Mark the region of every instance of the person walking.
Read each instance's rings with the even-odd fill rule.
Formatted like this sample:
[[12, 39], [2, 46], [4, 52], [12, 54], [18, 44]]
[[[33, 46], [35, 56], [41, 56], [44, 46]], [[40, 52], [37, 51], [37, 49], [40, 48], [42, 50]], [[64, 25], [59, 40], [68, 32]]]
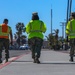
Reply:
[[6, 62], [8, 62], [9, 54], [9, 38], [10, 36], [10, 41], [12, 45], [13, 38], [12, 34], [12, 30], [10, 26], [8, 26], [8, 19], [4, 19], [3, 24], [0, 24], [0, 63], [2, 63], [2, 50], [4, 47], [5, 51], [5, 56]]
[[71, 14], [71, 18], [68, 22], [66, 28], [66, 34], [68, 35], [68, 39], [70, 44], [71, 49], [70, 47], [70, 61], [73, 62], [74, 61], [73, 57], [74, 57], [75, 43], [75, 12], [72, 12]]
[[44, 37], [43, 33], [45, 33], [47, 28], [46, 27], [45, 23], [43, 21], [39, 20], [39, 17], [37, 12], [33, 12], [35, 13], [32, 13], [32, 19], [26, 26], [26, 32], [28, 35], [28, 43], [31, 49], [32, 53], [32, 57], [34, 61], [32, 62], [36, 63], [40, 63], [39, 59], [40, 57], [41, 52], [41, 48], [43, 44], [43, 39]]

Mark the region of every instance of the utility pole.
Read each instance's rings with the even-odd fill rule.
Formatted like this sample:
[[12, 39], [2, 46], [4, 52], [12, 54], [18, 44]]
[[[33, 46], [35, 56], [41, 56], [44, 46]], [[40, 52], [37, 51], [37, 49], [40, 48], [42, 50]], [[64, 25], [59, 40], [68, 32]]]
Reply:
[[63, 25], [59, 25], [62, 26], [62, 49], [63, 49], [64, 37], [64, 30], [65, 22], [59, 22]]
[[71, 14], [72, 4], [72, 0], [70, 0], [70, 4], [69, 9], [70, 7], [69, 12], [69, 18]]
[[59, 22], [63, 25], [59, 25], [62, 26], [62, 39], [64, 39], [64, 32], [65, 22]]
[[69, 0], [68, 0], [67, 5], [67, 12], [66, 23], [67, 24], [69, 17]]
[[[71, 14], [72, 2], [72, 0], [68, 0], [67, 3], [67, 11], [66, 22], [65, 29], [66, 31], [66, 26]], [[65, 38], [69, 39], [68, 38], [68, 37], [65, 32]]]
[[51, 9], [51, 35], [52, 33], [52, 7]]
[[67, 14], [66, 21], [67, 23], [69, 18], [70, 18], [72, 5], [72, 0], [68, 0], [67, 5]]

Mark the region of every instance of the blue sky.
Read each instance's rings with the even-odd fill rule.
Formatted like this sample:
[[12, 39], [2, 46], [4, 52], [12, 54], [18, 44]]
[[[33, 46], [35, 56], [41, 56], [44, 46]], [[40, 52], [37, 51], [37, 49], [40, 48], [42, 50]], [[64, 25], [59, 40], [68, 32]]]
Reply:
[[[59, 22], [65, 22], [66, 16], [67, 4], [67, 0], [0, 0], [0, 24], [2, 23], [4, 18], [8, 18], [9, 22], [9, 26], [10, 26], [12, 27], [13, 35], [16, 31], [15, 26], [18, 22], [22, 22], [26, 25], [31, 19], [32, 15], [32, 12], [38, 12], [40, 19], [40, 20], [44, 21], [47, 27], [47, 30], [45, 34], [44, 35], [46, 36], [50, 33], [51, 29], [50, 31], [51, 25], [50, 27], [51, 21], [50, 23], [51, 17], [50, 12], [51, 14], [51, 7], [53, 10], [53, 17], [52, 22], [53, 20], [53, 27], [52, 25], [53, 29], [59, 29], [60, 33], [59, 31], [59, 36], [63, 35], [62, 34], [62, 29], [60, 25], [62, 24]], [[72, 4], [72, 11], [75, 11], [75, 4], [74, 6], [75, 0], [71, 0], [73, 1]], [[25, 35], [27, 35], [26, 32]]]

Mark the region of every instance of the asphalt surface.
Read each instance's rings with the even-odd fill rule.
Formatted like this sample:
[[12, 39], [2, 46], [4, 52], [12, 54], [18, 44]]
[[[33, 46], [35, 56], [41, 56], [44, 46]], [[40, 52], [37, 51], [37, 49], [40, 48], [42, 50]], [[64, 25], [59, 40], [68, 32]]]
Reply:
[[[9, 54], [10, 58], [13, 57], [14, 57], [24, 54], [28, 51], [30, 50], [9, 50]], [[3, 50], [2, 55], [2, 60], [6, 59], [5, 58], [5, 50]]]
[[7, 65], [3, 64], [5, 65], [0, 65], [0, 69], [1, 67], [0, 71], [0, 75], [75, 75], [75, 59], [74, 57], [74, 62], [70, 62], [69, 59], [69, 53], [65, 51], [56, 51], [48, 50], [44, 50], [41, 52], [41, 56], [40, 59], [41, 63], [40, 64], [34, 63], [33, 62], [33, 61], [31, 57], [31, 52], [22, 56], [15, 60], [7, 63], [5, 64]]

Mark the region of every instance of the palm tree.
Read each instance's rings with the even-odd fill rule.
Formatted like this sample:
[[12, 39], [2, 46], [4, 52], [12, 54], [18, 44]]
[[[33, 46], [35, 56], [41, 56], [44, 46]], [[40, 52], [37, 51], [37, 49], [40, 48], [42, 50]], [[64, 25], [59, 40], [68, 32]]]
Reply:
[[53, 49], [54, 41], [54, 33], [53, 33], [51, 34], [50, 34], [47, 36], [46, 37], [49, 43], [50, 48]]
[[58, 37], [59, 29], [54, 30], [55, 32], [55, 38], [58, 42]]
[[[17, 42], [20, 47], [21, 38], [22, 34], [24, 31], [24, 26], [25, 28], [24, 23], [19, 22], [19, 23], [16, 24], [16, 28], [17, 32], [16, 33], [18, 37]], [[26, 37], [26, 36], [25, 35], [25, 37]]]
[[16, 30], [21, 34], [22, 34], [24, 27], [24, 23], [23, 23], [20, 22], [16, 24]]
[[58, 46], [58, 37], [59, 29], [54, 30], [55, 32], [51, 34], [50, 34], [47, 36], [46, 37], [49, 43], [51, 49], [55, 49], [56, 47], [57, 44]]
[[58, 37], [59, 29], [54, 30], [55, 32], [55, 49], [59, 49], [59, 44]]

